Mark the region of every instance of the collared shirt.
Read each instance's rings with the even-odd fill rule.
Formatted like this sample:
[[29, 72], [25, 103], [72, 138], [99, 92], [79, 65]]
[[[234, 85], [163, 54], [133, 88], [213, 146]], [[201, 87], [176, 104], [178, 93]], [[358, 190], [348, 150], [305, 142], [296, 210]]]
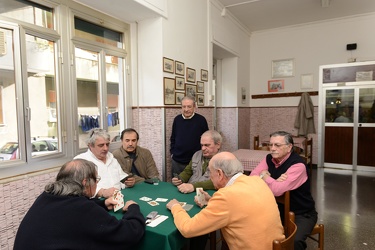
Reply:
[[231, 178], [225, 186], [225, 187], [230, 186], [232, 185], [237, 178], [243, 174], [243, 173], [240, 172], [238, 173], [231, 177]]
[[100, 160], [88, 149], [87, 152], [78, 155], [73, 159], [84, 159], [93, 162], [97, 167], [98, 175], [102, 179], [98, 182], [95, 196], [99, 190], [103, 188], [105, 189], [109, 188], [114, 187], [118, 189], [122, 189], [126, 186], [122, 183], [120, 183], [120, 180], [129, 175], [125, 173], [116, 159], [114, 158], [112, 153], [108, 152], [106, 158], [106, 163]]
[[182, 117], [185, 119], [189, 119], [193, 118], [194, 114], [195, 116], [195, 111], [190, 117], [185, 117], [182, 113]]

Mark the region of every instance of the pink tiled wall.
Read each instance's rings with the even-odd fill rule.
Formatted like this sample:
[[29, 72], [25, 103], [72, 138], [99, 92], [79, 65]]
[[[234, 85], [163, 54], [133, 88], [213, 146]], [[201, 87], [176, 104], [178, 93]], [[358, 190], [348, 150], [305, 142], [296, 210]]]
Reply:
[[44, 190], [45, 185], [55, 179], [58, 170], [46, 173], [45, 172], [35, 176], [29, 177], [25, 176], [25, 178], [9, 182], [0, 183], [0, 250], [13, 249], [14, 240], [19, 225], [21, 221], [31, 205], [33, 204], [35, 200]]
[[217, 129], [221, 134], [223, 138], [223, 143], [221, 149], [223, 151], [230, 151], [230, 152], [234, 151], [238, 149], [238, 138], [237, 115], [237, 108], [217, 108]]

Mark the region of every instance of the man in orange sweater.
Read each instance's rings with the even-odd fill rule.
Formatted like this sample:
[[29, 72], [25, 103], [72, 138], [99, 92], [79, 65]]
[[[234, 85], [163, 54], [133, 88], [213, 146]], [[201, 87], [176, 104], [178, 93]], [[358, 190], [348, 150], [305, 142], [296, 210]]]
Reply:
[[[283, 230], [277, 205], [274, 196], [266, 184], [257, 176], [250, 177], [243, 174], [243, 168], [241, 164], [233, 154], [228, 152], [223, 152], [215, 155], [209, 163], [210, 177], [214, 185], [217, 190], [212, 197], [206, 192], [202, 191], [208, 203], [206, 208], [191, 218], [176, 199], [171, 200], [166, 206], [172, 213], [174, 217], [174, 223], [183, 236], [189, 238], [205, 234], [221, 229], [223, 237], [231, 250], [242, 249], [272, 250], [272, 240], [280, 240], [284, 239]], [[201, 205], [196, 201], [199, 206]]]

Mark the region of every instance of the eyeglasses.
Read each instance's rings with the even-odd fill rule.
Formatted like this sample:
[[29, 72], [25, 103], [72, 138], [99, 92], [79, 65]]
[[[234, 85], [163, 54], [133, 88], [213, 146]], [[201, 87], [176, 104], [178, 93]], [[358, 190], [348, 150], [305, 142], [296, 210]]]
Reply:
[[285, 144], [273, 143], [275, 144], [269, 143], [268, 145], [271, 149], [274, 145], [276, 148], [279, 148], [284, 145], [288, 145], [289, 144]]
[[98, 175], [96, 178], [96, 183], [98, 183], [101, 179], [100, 175], [99, 177]]

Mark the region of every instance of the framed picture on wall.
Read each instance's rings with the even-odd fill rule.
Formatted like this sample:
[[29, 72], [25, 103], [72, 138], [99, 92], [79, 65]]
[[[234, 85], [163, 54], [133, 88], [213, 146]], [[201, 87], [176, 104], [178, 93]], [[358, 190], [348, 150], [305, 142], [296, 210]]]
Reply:
[[283, 92], [284, 90], [284, 80], [269, 80], [268, 83], [268, 92]]
[[190, 84], [185, 84], [185, 92], [186, 96], [190, 96], [195, 98], [196, 96], [196, 85]]
[[173, 60], [166, 57], [163, 57], [163, 71], [165, 72], [172, 73], [173, 75], [174, 71], [174, 62]]
[[167, 105], [171, 105], [175, 104], [175, 79], [173, 78], [164, 77], [164, 104]]
[[177, 61], [175, 61], [175, 73], [176, 75], [180, 75], [184, 76], [185, 72], [185, 68], [184, 63]]
[[186, 81], [189, 82], [195, 83], [196, 79], [196, 73], [195, 69], [194, 69], [187, 67], [186, 70]]
[[203, 69], [201, 69], [201, 81], [208, 81], [208, 71]]
[[202, 95], [198, 94], [197, 97], [197, 105], [200, 106], [204, 106], [204, 95]]
[[272, 63], [272, 78], [276, 78], [293, 77], [294, 75], [294, 67], [295, 67], [294, 63], [294, 59], [283, 59], [281, 60], [273, 60]]
[[204, 93], [204, 82], [200, 81], [197, 81], [197, 93]]
[[185, 93], [183, 92], [176, 92], [175, 95], [175, 104], [181, 105], [182, 101], [182, 99], [185, 95]]
[[185, 79], [182, 77], [177, 76], [175, 77], [176, 83], [176, 90], [185, 90]]

